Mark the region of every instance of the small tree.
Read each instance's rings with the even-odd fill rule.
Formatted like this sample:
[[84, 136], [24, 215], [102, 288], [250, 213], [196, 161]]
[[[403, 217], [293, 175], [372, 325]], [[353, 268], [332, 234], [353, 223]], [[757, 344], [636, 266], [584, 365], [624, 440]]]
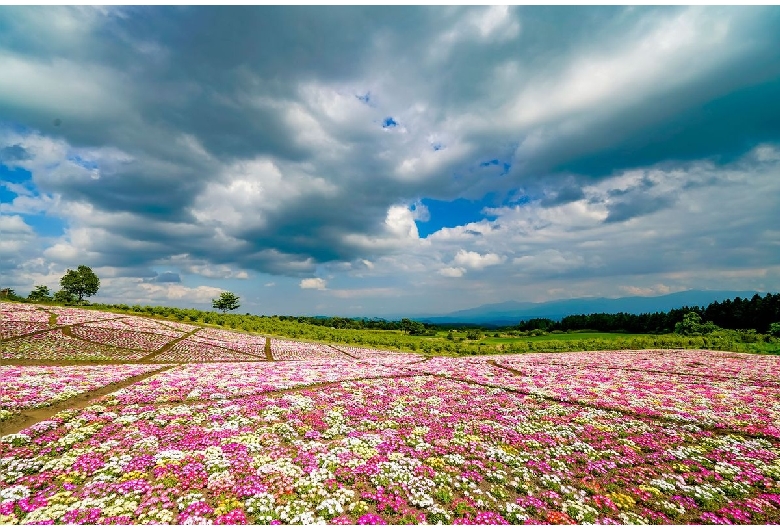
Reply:
[[90, 267], [83, 265], [79, 265], [76, 271], [68, 269], [66, 273], [60, 281], [62, 288], [78, 299], [78, 302], [82, 302], [84, 297], [89, 297], [97, 293], [100, 285], [100, 280]]
[[41, 301], [51, 301], [52, 297], [50, 291], [48, 287], [44, 285], [37, 285], [29, 295], [27, 300], [36, 302]]
[[425, 328], [423, 324], [419, 322], [406, 318], [405, 318], [400, 321], [400, 329], [404, 332], [410, 335], [421, 335], [425, 333]]
[[76, 300], [73, 294], [64, 289], [62, 289], [54, 294], [53, 301], [60, 303], [69, 304], [75, 302]]
[[769, 334], [775, 337], [776, 337], [780, 338], [780, 322], [778, 322], [770, 324], [769, 329]]
[[717, 330], [718, 328], [713, 322], [709, 321], [703, 324], [701, 318], [696, 312], [690, 312], [683, 315], [683, 320], [675, 325], [675, 333], [683, 335], [700, 335], [710, 333]]
[[0, 288], [0, 299], [4, 299], [12, 301], [22, 301], [23, 299], [16, 294], [14, 289], [10, 288]]
[[212, 300], [213, 308], [220, 310], [224, 313], [229, 310], [231, 311], [236, 309], [240, 307], [239, 298], [231, 292], [221, 292], [220, 298]]

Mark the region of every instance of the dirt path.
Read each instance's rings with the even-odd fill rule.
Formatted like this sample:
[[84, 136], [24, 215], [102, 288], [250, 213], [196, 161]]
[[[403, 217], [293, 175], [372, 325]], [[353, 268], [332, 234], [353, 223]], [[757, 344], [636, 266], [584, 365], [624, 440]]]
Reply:
[[329, 345], [329, 347], [343, 354], [352, 359], [359, 360], [364, 360], [362, 359], [350, 354], [347, 352], [335, 346], [331, 345]]
[[198, 332], [200, 330], [204, 328], [199, 327], [191, 331], [184, 333], [181, 337], [174, 339], [166, 344], [160, 348], [141, 358], [140, 361], [149, 361], [156, 356], [166, 352], [175, 346], [175, 345]]
[[[52, 318], [50, 315], [49, 325], [53, 327], [42, 330], [38, 330], [33, 332], [22, 334], [0, 339], [0, 343], [7, 342], [39, 334], [45, 333], [56, 330], [63, 330], [63, 333], [74, 338], [77, 338], [81, 340], [87, 340], [80, 337], [71, 335], [70, 332], [70, 327], [74, 325], [79, 325], [88, 323], [103, 322], [118, 319], [103, 319], [87, 321], [77, 324], [70, 324], [56, 325], [56, 315], [54, 315], [54, 325], [52, 326]], [[99, 344], [105, 345], [106, 344], [98, 343]], [[68, 327], [67, 331], [64, 330]]]
[[40, 408], [22, 410], [7, 420], [0, 422], [0, 436], [16, 433], [41, 421], [49, 419], [61, 411], [69, 409], [80, 409], [86, 407], [91, 401], [116, 391], [160, 373], [175, 368], [172, 366], [168, 366], [155, 370], [114, 383], [80, 394], [64, 401]]

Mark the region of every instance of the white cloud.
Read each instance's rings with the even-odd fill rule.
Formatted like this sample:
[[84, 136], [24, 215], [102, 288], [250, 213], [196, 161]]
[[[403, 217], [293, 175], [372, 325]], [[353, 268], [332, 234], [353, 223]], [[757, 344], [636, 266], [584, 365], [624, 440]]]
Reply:
[[326, 290], [326, 281], [321, 278], [307, 278], [302, 280], [299, 284], [301, 289], [307, 289]]
[[466, 271], [461, 267], [445, 267], [441, 269], [440, 268], [439, 272], [442, 276], [455, 278], [458, 277], [462, 277]]
[[388, 209], [385, 225], [390, 233], [396, 236], [404, 238], [418, 239], [419, 235], [415, 221], [415, 212], [413, 212], [406, 206], [393, 206]]
[[207, 286], [200, 286], [192, 288], [177, 284], [138, 283], [137, 286], [143, 293], [139, 300], [170, 300], [197, 303], [208, 303], [215, 298], [218, 298], [223, 290], [219, 288]]
[[506, 258], [493, 253], [489, 253], [482, 255], [477, 252], [460, 249], [454, 259], [454, 263], [470, 269], [476, 269], [478, 270], [488, 266], [500, 264], [504, 262]]

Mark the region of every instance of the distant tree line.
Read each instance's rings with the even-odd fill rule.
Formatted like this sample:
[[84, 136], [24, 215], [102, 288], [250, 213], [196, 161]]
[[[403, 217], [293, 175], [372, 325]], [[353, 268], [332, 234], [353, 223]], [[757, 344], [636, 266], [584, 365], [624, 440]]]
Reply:
[[720, 302], [714, 302], [705, 307], [682, 307], [665, 312], [645, 313], [641, 314], [619, 313], [610, 314], [606, 313], [571, 315], [556, 321], [548, 318], [536, 318], [523, 321], [514, 328], [521, 331], [543, 330], [549, 332], [559, 330], [590, 330], [602, 332], [649, 333], [673, 333], [678, 323], [682, 322], [687, 314], [696, 313], [704, 323], [709, 322], [720, 328], [736, 330], [741, 329], [751, 329], [761, 333], [771, 332], [772, 324], [780, 322], [780, 293], [774, 294], [769, 293], [764, 296], [757, 294], [750, 299], [737, 297]]
[[331, 317], [321, 316], [315, 316], [311, 317], [301, 316], [278, 316], [279, 320], [284, 321], [294, 321], [299, 323], [336, 329], [371, 330], [391, 330], [402, 331], [410, 335], [429, 335], [434, 334], [438, 326], [432, 324], [422, 323], [406, 318], [396, 321], [390, 321], [385, 319], [377, 318], [370, 319], [364, 318]]

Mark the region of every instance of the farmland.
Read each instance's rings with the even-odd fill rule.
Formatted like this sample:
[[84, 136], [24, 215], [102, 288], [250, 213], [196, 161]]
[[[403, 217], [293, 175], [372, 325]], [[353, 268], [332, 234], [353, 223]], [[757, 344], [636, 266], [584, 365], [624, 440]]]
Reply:
[[663, 524], [710, 523], [764, 524], [780, 522], [780, 357], [697, 349], [618, 349], [595, 352], [504, 354], [458, 357], [394, 351], [333, 341], [307, 342], [126, 314], [26, 304], [0, 304], [0, 523], [335, 524], [433, 523], [466, 524], [618, 523]]

